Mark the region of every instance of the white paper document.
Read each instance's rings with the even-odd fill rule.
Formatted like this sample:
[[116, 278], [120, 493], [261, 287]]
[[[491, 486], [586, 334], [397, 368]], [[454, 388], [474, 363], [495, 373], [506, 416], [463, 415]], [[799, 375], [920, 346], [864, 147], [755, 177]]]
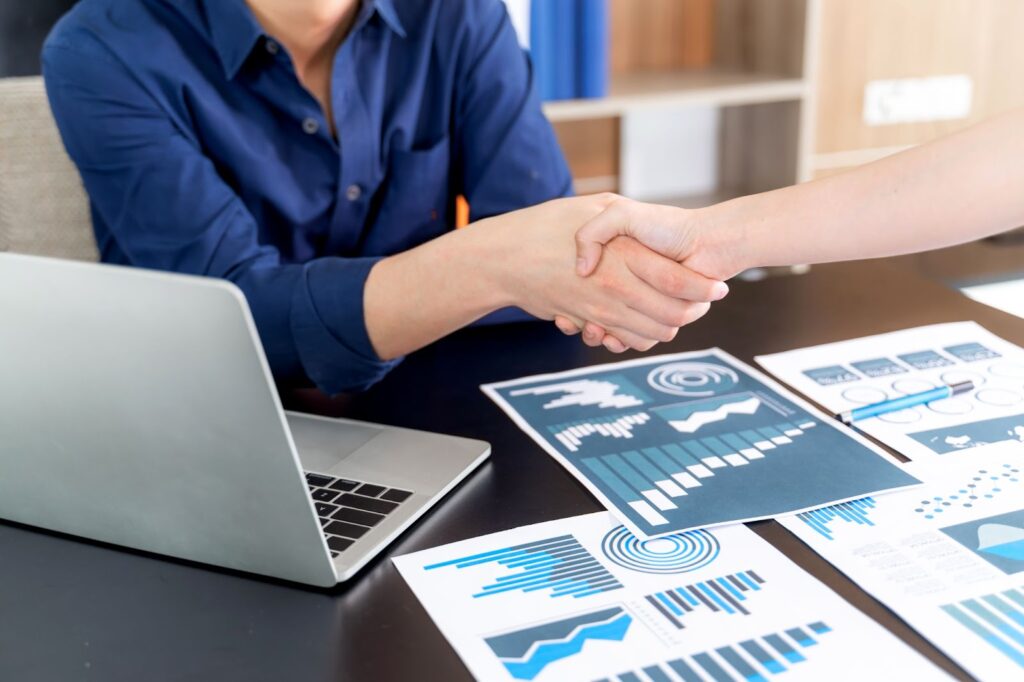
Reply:
[[1002, 443], [956, 458], [921, 460], [904, 466], [926, 486], [906, 492], [871, 498], [777, 519], [781, 523], [977, 678], [991, 681], [1024, 679], [1024, 457], [1016, 444]]
[[395, 558], [396, 567], [473, 675], [481, 680], [518, 681], [618, 680], [622, 682], [815, 680], [946, 679], [945, 675], [893, 635], [840, 598], [742, 524], [640, 541], [608, 513], [602, 512], [498, 533]]
[[717, 348], [703, 351], [657, 356], [512, 380], [481, 387], [515, 422], [639, 536], [647, 538], [795, 512], [918, 484], [881, 450], [860, 435], [829, 418], [763, 374]]
[[1008, 441], [1024, 444], [1024, 349], [1005, 341], [972, 321], [928, 326], [759, 357], [757, 361], [773, 375], [835, 413], [968, 380], [974, 382], [975, 389], [967, 394], [855, 422], [857, 427], [911, 459], [941, 456]]

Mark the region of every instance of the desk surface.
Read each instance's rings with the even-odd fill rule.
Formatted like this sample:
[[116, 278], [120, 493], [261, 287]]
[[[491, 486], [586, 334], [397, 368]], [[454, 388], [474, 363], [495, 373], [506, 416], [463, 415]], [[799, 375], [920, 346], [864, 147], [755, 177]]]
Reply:
[[[388, 557], [496, 531], [600, 510], [593, 498], [479, 392], [479, 383], [612, 361], [612, 354], [587, 348], [541, 323], [465, 331], [414, 355], [378, 386], [365, 394], [330, 399], [309, 391], [284, 396], [289, 408], [481, 438], [494, 444], [492, 460], [346, 586], [323, 592], [107, 547], [0, 523], [0, 680], [329, 680], [470, 679], [464, 667], [391, 565]], [[688, 328], [664, 352], [700, 349], [717, 345], [750, 363], [754, 355], [938, 322], [973, 319], [1011, 341], [1024, 345], [1024, 322], [974, 302], [942, 286], [877, 262], [816, 267], [810, 274], [734, 286], [732, 294], [705, 319]], [[751, 526], [808, 571], [940, 665], [961, 678], [966, 677], [931, 646], [773, 521]]]

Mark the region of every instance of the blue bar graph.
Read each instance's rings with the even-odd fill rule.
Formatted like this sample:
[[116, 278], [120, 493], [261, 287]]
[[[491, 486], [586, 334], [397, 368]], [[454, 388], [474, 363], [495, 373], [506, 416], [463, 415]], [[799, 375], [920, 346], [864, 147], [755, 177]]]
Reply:
[[[784, 633], [772, 633], [759, 638], [744, 640], [736, 644], [718, 647], [711, 651], [701, 652], [642, 668], [643, 673], [651, 680], [676, 679], [669, 675], [670, 671], [685, 682], [695, 682], [709, 678], [717, 682], [733, 682], [740, 679], [749, 682], [766, 682], [773, 676], [784, 673], [793, 667], [808, 660], [799, 650], [816, 646], [819, 642], [815, 638], [830, 633], [832, 628], [819, 620], [806, 626], [787, 629]], [[636, 671], [622, 672], [611, 678], [620, 682], [631, 682], [642, 679]]]
[[[640, 448], [599, 456], [580, 457], [578, 461], [586, 471], [603, 484], [603, 488], [655, 527], [671, 523], [666, 516], [683, 507], [684, 499], [717, 475], [764, 459], [767, 453], [789, 445], [817, 425], [813, 420], [798, 423], [780, 422], [774, 425]], [[578, 445], [575, 440], [599, 432], [604, 435], [614, 432], [614, 437], [632, 438], [632, 430], [637, 424], [646, 423], [634, 415], [616, 418], [607, 424], [588, 423], [550, 427], [555, 438], [574, 451]]]
[[606, 438], [632, 439], [634, 429], [647, 423], [652, 418], [645, 412], [640, 412], [614, 416], [602, 417], [596, 417], [552, 425], [547, 427], [552, 436], [571, 453], [577, 452], [583, 445], [583, 439], [590, 436], [598, 436]]
[[569, 596], [580, 598], [621, 588], [621, 583], [570, 534], [473, 555], [425, 566], [423, 570], [435, 570], [448, 567], [465, 569], [486, 564], [498, 564], [508, 569], [508, 573], [496, 579], [493, 583], [484, 586], [472, 597], [479, 598], [510, 592], [528, 593], [546, 591], [551, 598]]
[[943, 605], [942, 610], [973, 634], [1024, 670], [1024, 592], [1020, 589], [1011, 589], [1000, 593], [985, 595], [955, 603]]
[[834, 540], [833, 531], [828, 525], [838, 520], [856, 525], [875, 526], [873, 522], [869, 517], [869, 513], [877, 504], [871, 496], [821, 508], [798, 514], [797, 517], [823, 537], [829, 540]]
[[677, 629], [685, 629], [684, 616], [698, 610], [731, 615], [750, 615], [746, 602], [751, 594], [761, 591], [765, 581], [753, 569], [656, 593], [645, 596], [646, 601], [664, 618]]

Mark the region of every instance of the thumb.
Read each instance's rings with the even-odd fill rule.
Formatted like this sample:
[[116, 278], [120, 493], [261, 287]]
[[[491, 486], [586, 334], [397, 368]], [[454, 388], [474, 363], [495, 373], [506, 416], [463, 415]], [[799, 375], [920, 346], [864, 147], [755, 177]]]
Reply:
[[617, 204], [612, 204], [598, 215], [581, 226], [575, 236], [577, 255], [577, 274], [583, 277], [589, 276], [599, 264], [602, 252], [602, 247], [617, 236], [627, 234], [628, 228], [628, 216], [621, 210]]

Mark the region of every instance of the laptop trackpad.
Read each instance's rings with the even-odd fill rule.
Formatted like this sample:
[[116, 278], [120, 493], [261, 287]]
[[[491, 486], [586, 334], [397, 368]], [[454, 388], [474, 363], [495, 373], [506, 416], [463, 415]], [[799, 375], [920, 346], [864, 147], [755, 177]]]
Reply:
[[382, 432], [378, 427], [345, 421], [319, 419], [288, 413], [287, 418], [303, 468], [308, 471], [326, 472], [345, 460], [357, 450]]

